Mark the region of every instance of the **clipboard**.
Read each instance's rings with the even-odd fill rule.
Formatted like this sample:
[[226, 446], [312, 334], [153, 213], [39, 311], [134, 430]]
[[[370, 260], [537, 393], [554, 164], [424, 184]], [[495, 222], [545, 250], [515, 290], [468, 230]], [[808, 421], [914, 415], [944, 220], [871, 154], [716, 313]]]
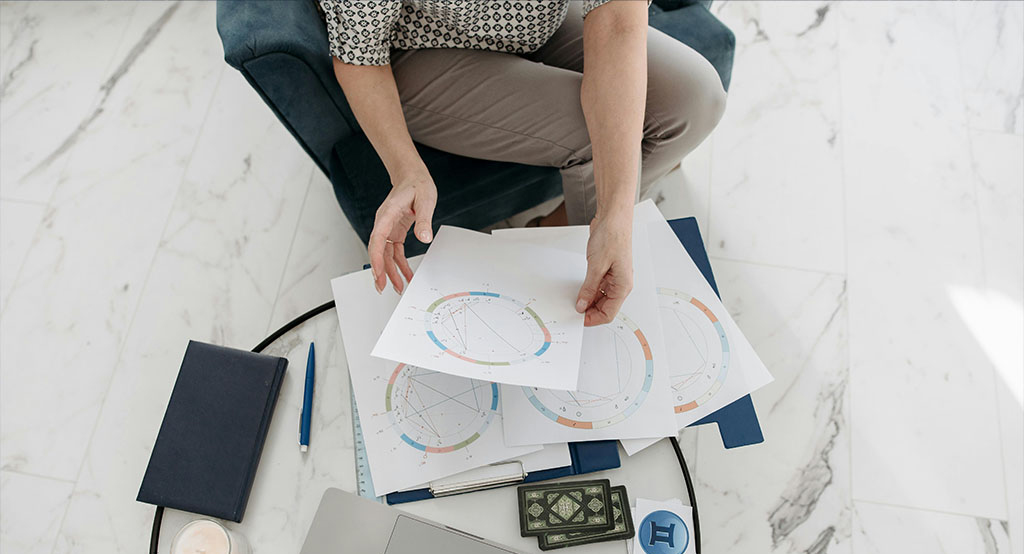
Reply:
[[389, 505], [471, 492], [504, 486], [556, 479], [610, 469], [618, 468], [621, 464], [617, 442], [613, 440], [595, 441], [568, 443], [571, 460], [571, 465], [526, 473], [518, 461], [499, 463], [487, 467], [496, 468], [497, 474], [493, 480], [482, 479], [477, 481], [468, 481], [461, 485], [446, 486], [440, 493], [436, 482], [430, 487], [416, 490], [395, 492], [386, 495], [386, 501]]

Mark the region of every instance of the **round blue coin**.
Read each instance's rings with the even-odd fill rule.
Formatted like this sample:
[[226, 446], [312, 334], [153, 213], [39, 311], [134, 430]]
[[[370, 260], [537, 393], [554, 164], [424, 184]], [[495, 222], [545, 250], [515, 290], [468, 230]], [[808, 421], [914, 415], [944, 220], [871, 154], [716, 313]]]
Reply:
[[677, 514], [664, 510], [659, 510], [651, 513], [645, 517], [637, 530], [640, 544], [645, 554], [682, 554], [686, 552], [689, 544], [690, 532], [686, 524]]

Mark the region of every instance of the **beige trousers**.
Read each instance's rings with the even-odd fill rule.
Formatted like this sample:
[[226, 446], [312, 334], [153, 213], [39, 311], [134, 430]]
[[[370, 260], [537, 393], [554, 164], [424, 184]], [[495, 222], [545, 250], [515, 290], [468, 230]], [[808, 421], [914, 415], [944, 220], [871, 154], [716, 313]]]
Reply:
[[[440, 150], [469, 157], [560, 168], [569, 224], [588, 224], [594, 217], [597, 205], [591, 147], [580, 100], [583, 64], [583, 21], [578, 3], [573, 2], [563, 25], [539, 51], [523, 56], [487, 51], [456, 49], [433, 49], [393, 52], [391, 62], [409, 131], [415, 141]], [[648, 87], [641, 153], [640, 194], [645, 193], [652, 183], [667, 173], [708, 136], [724, 113], [725, 93], [713, 66], [693, 49], [651, 27], [648, 31]]]

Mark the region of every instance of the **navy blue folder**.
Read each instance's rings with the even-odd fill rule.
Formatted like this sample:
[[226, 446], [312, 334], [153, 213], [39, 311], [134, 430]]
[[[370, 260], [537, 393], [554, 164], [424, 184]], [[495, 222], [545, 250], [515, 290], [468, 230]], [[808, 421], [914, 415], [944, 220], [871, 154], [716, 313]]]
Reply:
[[[620, 467], [621, 463], [616, 440], [569, 443], [571, 466], [532, 472], [527, 475], [523, 483], [555, 479]], [[763, 442], [762, 432], [751, 398], [747, 395], [690, 425], [694, 426], [716, 423], [726, 449]], [[668, 221], [671, 227], [716, 294], [719, 294], [708, 257], [702, 240], [696, 218], [690, 217]], [[386, 496], [388, 505], [434, 498], [428, 488], [392, 493]]]

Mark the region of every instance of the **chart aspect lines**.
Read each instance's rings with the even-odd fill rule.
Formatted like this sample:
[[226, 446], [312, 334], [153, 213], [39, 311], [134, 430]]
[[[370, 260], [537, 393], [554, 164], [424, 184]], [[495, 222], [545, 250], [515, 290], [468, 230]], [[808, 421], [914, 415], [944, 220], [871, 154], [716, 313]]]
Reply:
[[600, 367], [581, 369], [593, 373], [586, 376], [586, 382], [581, 381], [579, 391], [561, 391], [528, 387], [522, 388], [532, 405], [546, 417], [559, 424], [578, 429], [597, 429], [610, 426], [626, 419], [642, 405], [651, 389], [654, 373], [654, 360], [647, 339], [639, 327], [621, 311], [613, 322], [594, 329], [604, 335], [595, 344], [603, 350], [600, 360], [605, 360]]
[[470, 363], [492, 366], [508, 366], [541, 357], [551, 346], [551, 333], [536, 312], [528, 305], [516, 299], [493, 292], [468, 291], [446, 295], [436, 300], [425, 312], [425, 323], [427, 335], [440, 350], [446, 354]]
[[482, 435], [498, 412], [499, 393], [498, 384], [450, 375], [405, 364], [398, 364], [391, 376], [386, 389], [385, 406], [392, 426], [406, 444], [427, 453], [448, 453], [465, 448]]
[[674, 363], [669, 372], [675, 412], [680, 413], [692, 410], [710, 400], [722, 386], [727, 376], [730, 358], [729, 341], [724, 328], [719, 319], [704, 303], [688, 294], [669, 288], [658, 288], [659, 305], [663, 315], [665, 337], [673, 337], [668, 341], [669, 357]]

